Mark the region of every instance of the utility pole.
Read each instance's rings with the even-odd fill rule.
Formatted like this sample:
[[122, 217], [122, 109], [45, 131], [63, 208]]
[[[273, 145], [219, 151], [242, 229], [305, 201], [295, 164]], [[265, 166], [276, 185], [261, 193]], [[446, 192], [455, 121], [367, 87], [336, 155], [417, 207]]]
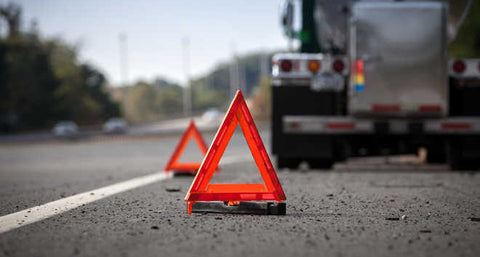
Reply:
[[236, 56], [235, 61], [236, 59], [238, 74], [239, 80], [239, 84], [238, 88], [246, 95], [247, 94], [246, 81], [246, 75], [245, 66], [240, 64], [238, 56]]
[[183, 60], [184, 72], [186, 80], [183, 92], [183, 112], [185, 117], [189, 117], [192, 116], [192, 91], [190, 82], [189, 65], [190, 60], [189, 59], [189, 41], [188, 37], [182, 39]]
[[120, 59], [120, 67], [121, 83], [124, 87], [128, 85], [128, 54], [127, 35], [123, 33], [119, 33], [119, 39]]
[[235, 96], [236, 90], [240, 88], [239, 84], [240, 80], [238, 62], [235, 50], [235, 44], [232, 40], [231, 44], [232, 58], [232, 60], [230, 66], [229, 74], [230, 80], [230, 98], [232, 98]]
[[270, 76], [269, 63], [268, 55], [264, 54], [263, 53], [259, 60], [260, 64], [259, 62], [261, 78], [265, 77], [269, 77]]

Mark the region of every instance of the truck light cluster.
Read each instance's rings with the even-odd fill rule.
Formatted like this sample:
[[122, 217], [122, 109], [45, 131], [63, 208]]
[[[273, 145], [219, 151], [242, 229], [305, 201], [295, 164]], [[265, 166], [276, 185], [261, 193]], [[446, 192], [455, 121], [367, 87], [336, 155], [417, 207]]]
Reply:
[[318, 54], [304, 54], [297, 59], [291, 52], [286, 54], [282, 54], [277, 57], [272, 59], [272, 68], [274, 76], [280, 75], [298, 78], [302, 77], [309, 78], [313, 75], [327, 73], [337, 73], [341, 75], [348, 75], [349, 68], [347, 65], [347, 61], [345, 56], [326, 56]]

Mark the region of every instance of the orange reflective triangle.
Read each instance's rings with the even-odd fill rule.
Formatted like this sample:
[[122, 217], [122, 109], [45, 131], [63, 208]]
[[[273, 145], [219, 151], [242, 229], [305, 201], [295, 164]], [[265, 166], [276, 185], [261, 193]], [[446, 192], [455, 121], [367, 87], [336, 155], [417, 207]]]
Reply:
[[[286, 200], [286, 197], [256, 127], [240, 90], [238, 90], [220, 127], [203, 161], [185, 198], [188, 203], [188, 212], [191, 213], [192, 204], [197, 201], [227, 201], [231, 202], [269, 200], [281, 201]], [[213, 174], [236, 128], [237, 124], [239, 124], [264, 182], [264, 184], [209, 184]]]
[[207, 154], [207, 146], [195, 124], [192, 119], [188, 127], [182, 136], [181, 139], [167, 164], [164, 169], [167, 174], [169, 171], [182, 172], [187, 172], [196, 173], [199, 168], [201, 164], [200, 162], [196, 163], [179, 163], [178, 161], [181, 155], [185, 149], [188, 143], [190, 138], [193, 136], [203, 155]]

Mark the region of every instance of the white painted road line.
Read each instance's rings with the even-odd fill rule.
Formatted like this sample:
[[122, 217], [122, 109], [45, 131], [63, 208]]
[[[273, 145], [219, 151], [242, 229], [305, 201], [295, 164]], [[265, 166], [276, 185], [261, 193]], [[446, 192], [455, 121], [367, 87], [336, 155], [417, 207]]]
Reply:
[[2, 233], [54, 216], [92, 202], [123, 192], [139, 187], [170, 178], [164, 171], [136, 178], [108, 186], [82, 193], [58, 200], [34, 207], [0, 217], [0, 233]]
[[[89, 191], [51, 202], [0, 217], [0, 234], [23, 226], [43, 220], [48, 218], [68, 211], [86, 204], [120, 193], [170, 178], [171, 176], [162, 171], [153, 174], [140, 177], [97, 189]], [[247, 161], [253, 158], [249, 155], [241, 155], [237, 156], [225, 157], [219, 165], [224, 165]]]

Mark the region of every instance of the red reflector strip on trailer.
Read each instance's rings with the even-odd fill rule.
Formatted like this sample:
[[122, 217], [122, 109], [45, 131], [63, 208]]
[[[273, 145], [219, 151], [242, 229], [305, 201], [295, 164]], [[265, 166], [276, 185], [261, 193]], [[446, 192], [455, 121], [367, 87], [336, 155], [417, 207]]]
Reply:
[[292, 122], [290, 125], [291, 128], [296, 129], [300, 128], [300, 123], [296, 122]]
[[354, 129], [355, 127], [355, 123], [351, 122], [332, 122], [327, 124], [327, 128], [330, 129], [334, 130], [337, 129]]
[[400, 111], [400, 106], [398, 105], [384, 105], [376, 104], [371, 107], [373, 112], [393, 112]]
[[444, 122], [446, 123], [442, 123], [442, 129], [445, 130], [467, 130], [471, 129], [471, 125], [470, 123], [460, 122]]
[[443, 108], [439, 105], [420, 105], [419, 107], [419, 111], [424, 112], [440, 112], [442, 109]]

